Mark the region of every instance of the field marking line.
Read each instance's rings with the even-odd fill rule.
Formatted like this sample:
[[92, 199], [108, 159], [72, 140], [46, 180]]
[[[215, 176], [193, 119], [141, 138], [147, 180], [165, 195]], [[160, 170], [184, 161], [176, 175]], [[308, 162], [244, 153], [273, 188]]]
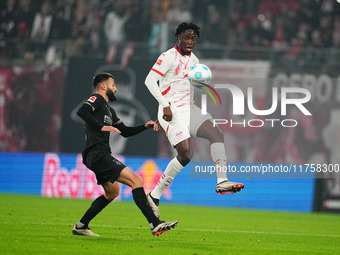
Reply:
[[[307, 234], [301, 233], [281, 232], [277, 232], [257, 231], [235, 230], [231, 230], [211, 229], [200, 229], [182, 228], [179, 230], [184, 231], [203, 232], [217, 232], [236, 233], [255, 234], [264, 234], [271, 235], [269, 234], [284, 235], [307, 236], [316, 237], [329, 237], [340, 238], [340, 235], [326, 234]], [[120, 228], [124, 228], [129, 229], [127, 228], [140, 229], [149, 229], [146, 227], [132, 227], [122, 226], [102, 225], [93, 225], [91, 226], [103, 227]]]
[[[213, 232], [238, 233], [251, 234], [255, 234], [272, 235], [270, 234], [279, 235], [287, 235], [292, 236], [290, 235], [301, 236], [322, 237], [329, 237], [340, 238], [340, 235], [330, 234], [306, 234], [302, 233], [284, 232], [279, 232], [257, 231], [237, 230], [233, 230], [211, 229], [202, 229], [184, 228], [179, 229], [182, 231], [203, 232]], [[91, 224], [92, 227], [116, 228], [119, 229], [150, 229], [147, 227], [137, 227], [119, 226], [109, 225], [95, 224]], [[52, 225], [65, 226], [70, 224], [55, 223], [51, 223], [31, 222], [17, 222], [14, 224], [35, 225]], [[1, 222], [0, 220], [0, 224], [13, 224], [13, 222]]]

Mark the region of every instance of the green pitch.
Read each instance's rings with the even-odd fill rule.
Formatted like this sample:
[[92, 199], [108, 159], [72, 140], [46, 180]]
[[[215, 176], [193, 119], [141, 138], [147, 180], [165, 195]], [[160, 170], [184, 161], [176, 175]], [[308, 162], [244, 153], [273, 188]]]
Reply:
[[[178, 220], [179, 224], [176, 228], [157, 237], [152, 236], [146, 221], [134, 203], [126, 202], [112, 203], [95, 218], [90, 226], [94, 232], [100, 234], [100, 237], [73, 236], [71, 232], [73, 226], [79, 219], [90, 204], [89, 200], [60, 199], [0, 194], [0, 254], [136, 254], [141, 255], [162, 254], [259, 254], [340, 254], [340, 215], [320, 214], [290, 213], [202, 207], [165, 205], [161, 205], [161, 218], [168, 220]], [[226, 200], [234, 197], [225, 195]]]

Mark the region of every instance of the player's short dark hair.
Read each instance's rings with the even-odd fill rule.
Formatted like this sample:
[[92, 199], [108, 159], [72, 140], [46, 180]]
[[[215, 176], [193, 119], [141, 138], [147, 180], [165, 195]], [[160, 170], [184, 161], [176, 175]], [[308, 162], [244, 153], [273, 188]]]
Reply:
[[195, 32], [198, 37], [200, 37], [200, 27], [193, 23], [190, 23], [184, 22], [178, 25], [180, 26], [177, 27], [175, 35], [176, 37], [182, 33], [189, 29], [191, 29]]
[[106, 81], [110, 78], [114, 79], [113, 75], [109, 73], [103, 72], [102, 72], [98, 74], [93, 77], [93, 87], [96, 88], [98, 84], [102, 83], [102, 82]]

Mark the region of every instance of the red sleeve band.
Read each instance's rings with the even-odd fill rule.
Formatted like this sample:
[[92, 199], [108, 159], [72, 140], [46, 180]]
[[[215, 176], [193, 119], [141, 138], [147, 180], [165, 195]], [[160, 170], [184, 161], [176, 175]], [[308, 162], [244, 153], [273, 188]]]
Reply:
[[167, 88], [167, 89], [160, 93], [164, 96], [165, 95], [170, 91], [171, 85]]
[[164, 76], [164, 74], [157, 70], [153, 68], [151, 70], [162, 76]]

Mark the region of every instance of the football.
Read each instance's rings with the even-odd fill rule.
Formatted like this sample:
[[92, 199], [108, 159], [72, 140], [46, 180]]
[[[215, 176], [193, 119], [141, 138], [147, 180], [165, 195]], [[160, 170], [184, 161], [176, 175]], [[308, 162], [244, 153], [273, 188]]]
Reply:
[[212, 78], [212, 75], [210, 70], [209, 67], [203, 64], [195, 64], [190, 70], [188, 74], [188, 79], [192, 86], [200, 88], [204, 87], [203, 83], [204, 84], [209, 84]]

